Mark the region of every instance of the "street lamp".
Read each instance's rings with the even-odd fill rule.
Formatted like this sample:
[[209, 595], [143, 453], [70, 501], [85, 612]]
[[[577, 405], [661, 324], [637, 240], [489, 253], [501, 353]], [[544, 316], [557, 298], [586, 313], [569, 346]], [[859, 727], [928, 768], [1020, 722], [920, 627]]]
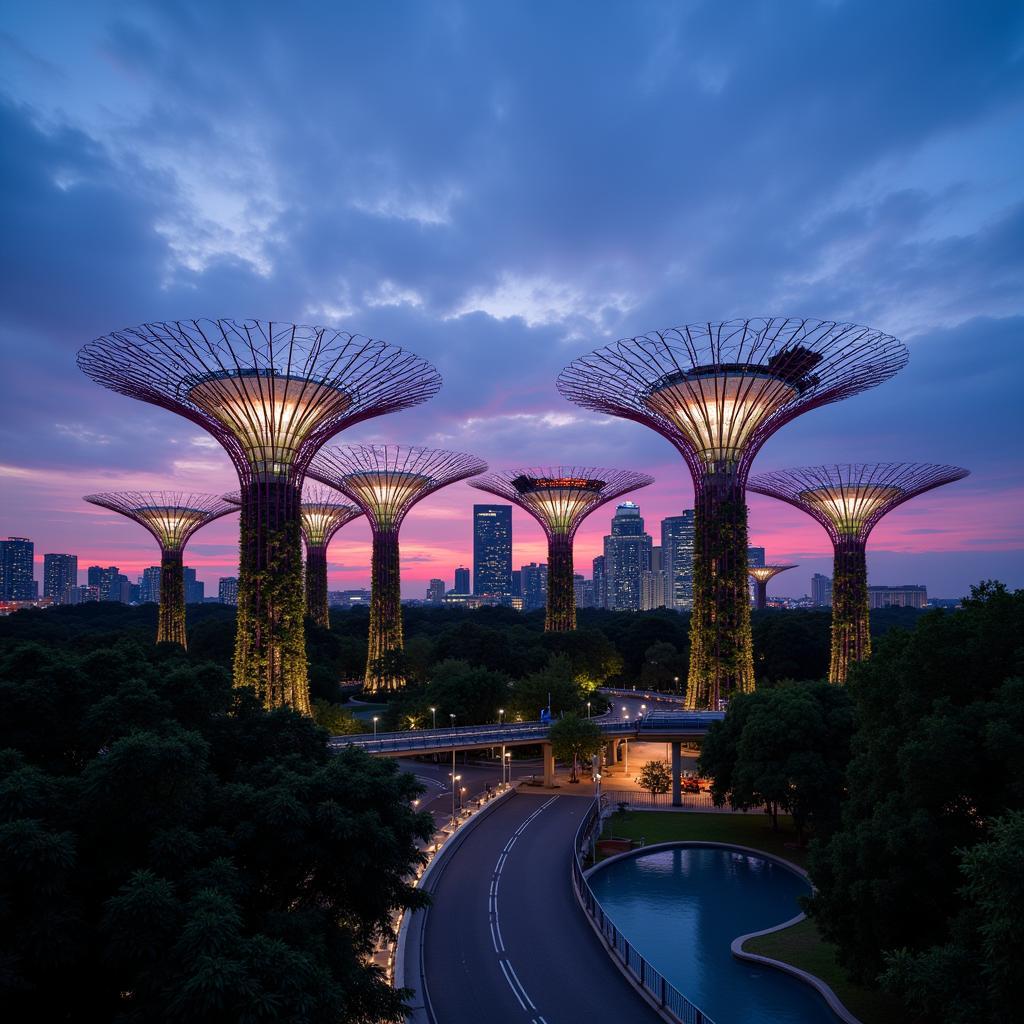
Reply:
[[451, 773], [452, 781], [452, 827], [454, 830], [456, 823], [456, 792], [458, 782], [461, 781], [461, 775], [455, 774], [454, 769], [454, 750], [453, 752], [453, 772]]
[[586, 704], [588, 711], [588, 720], [591, 716], [591, 703], [589, 700]]
[[433, 722], [433, 728], [436, 729], [436, 707], [429, 707], [432, 714]]
[[459, 807], [460, 813], [463, 809], [464, 805], [464, 795], [466, 792], [466, 786], [461, 786], [459, 792]]
[[627, 720], [628, 720], [627, 706], [622, 706], [621, 709], [621, 713], [623, 717]]
[[674, 676], [675, 691], [678, 696], [679, 690], [679, 676]]
[[503, 716], [505, 712], [503, 708], [498, 709], [499, 719], [499, 726], [503, 725]]
[[373, 716], [372, 720], [373, 724], [374, 737], [376, 738], [377, 734], [377, 724], [379, 720], [379, 716]]
[[507, 782], [510, 786], [511, 776], [511, 766], [510, 762], [512, 754], [509, 752], [503, 754], [503, 780]]

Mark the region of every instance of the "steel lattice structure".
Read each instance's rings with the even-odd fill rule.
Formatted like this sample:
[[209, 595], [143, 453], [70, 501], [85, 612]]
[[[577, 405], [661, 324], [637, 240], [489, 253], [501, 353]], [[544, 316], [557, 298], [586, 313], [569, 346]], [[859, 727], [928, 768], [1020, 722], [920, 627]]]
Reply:
[[300, 527], [301, 484], [312, 454], [331, 437], [355, 423], [421, 403], [436, 393], [441, 384], [438, 373], [427, 361], [385, 342], [329, 328], [252, 320], [238, 321], [224, 319], [152, 323], [106, 335], [82, 347], [77, 363], [89, 377], [111, 390], [174, 411], [209, 431], [225, 449], [237, 469], [242, 498], [238, 620], [234, 670], [235, 684], [254, 686], [266, 706], [285, 704], [310, 712], [304, 641]]
[[404, 686], [405, 681], [398, 658], [404, 647], [400, 587], [399, 533], [404, 518], [416, 503], [443, 487], [487, 470], [487, 463], [469, 454], [400, 445], [353, 445], [340, 447], [325, 447], [316, 454], [308, 469], [309, 476], [341, 492], [359, 507], [370, 523], [373, 537], [369, 637], [365, 684], [367, 691], [395, 690]]
[[[362, 514], [359, 508], [337, 500], [341, 496], [333, 489], [308, 480], [304, 484], [300, 509], [300, 528], [306, 551], [305, 570], [305, 600], [306, 614], [317, 624], [325, 628], [330, 628], [328, 595], [327, 554], [330, 542], [341, 528]], [[240, 490], [224, 495], [225, 500], [240, 505], [242, 500]]]
[[471, 481], [471, 486], [513, 502], [533, 516], [543, 528], [548, 541], [547, 601], [545, 627], [546, 631], [568, 631], [576, 628], [576, 612], [573, 559], [573, 539], [578, 528], [585, 518], [602, 505], [628, 492], [651, 484], [654, 478], [641, 473], [592, 467], [557, 466], [553, 467], [533, 467], [496, 473]]
[[778, 574], [784, 571], [794, 568], [797, 564], [778, 564], [780, 565], [748, 566], [748, 574], [753, 580], [755, 584], [755, 593], [754, 608], [760, 610], [765, 609], [767, 601], [766, 590], [768, 582]]
[[236, 505], [216, 495], [166, 491], [154, 492], [128, 491], [84, 495], [84, 500], [127, 517], [147, 529], [159, 544], [161, 553], [161, 574], [157, 642], [168, 642], [186, 646], [183, 552], [188, 541], [197, 530], [214, 520], [237, 511]]
[[905, 365], [908, 351], [898, 339], [866, 327], [807, 319], [770, 318], [689, 325], [620, 341], [578, 359], [559, 374], [558, 387], [565, 398], [594, 411], [634, 420], [659, 432], [679, 450], [692, 472], [695, 494], [694, 594], [691, 622], [691, 653], [687, 700], [689, 708], [715, 708], [733, 692], [751, 690], [754, 684], [749, 596], [746, 573], [747, 519], [744, 488], [753, 458], [768, 438], [784, 424], [812, 408], [845, 399], [889, 379]]
[[759, 474], [749, 480], [749, 490], [787, 502], [811, 516], [825, 528], [834, 546], [834, 566], [832, 600], [832, 639], [829, 678], [833, 683], [845, 683], [850, 663], [868, 658], [871, 650], [867, 583], [866, 544], [873, 527], [889, 512], [915, 496], [967, 476], [970, 471], [956, 466], [908, 463], [879, 463], [814, 466]]

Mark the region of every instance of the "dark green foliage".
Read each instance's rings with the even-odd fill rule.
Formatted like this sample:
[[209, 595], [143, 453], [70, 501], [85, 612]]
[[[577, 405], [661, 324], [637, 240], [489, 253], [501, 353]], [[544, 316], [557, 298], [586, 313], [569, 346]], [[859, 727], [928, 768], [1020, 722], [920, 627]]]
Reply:
[[571, 782], [577, 782], [577, 762], [587, 762], [594, 755], [600, 752], [604, 742], [604, 736], [599, 727], [590, 719], [571, 713], [565, 715], [551, 725], [549, 735], [554, 755], [557, 759], [572, 764]]
[[977, 1021], [1011, 1024], [1019, 1019], [1024, 997], [1024, 887], [1024, 811], [1016, 810], [993, 820], [988, 839], [961, 855], [959, 867], [964, 881], [959, 893], [962, 903], [957, 915], [950, 921], [948, 942], [916, 954], [904, 949], [888, 956], [883, 983], [902, 997], [909, 1009], [924, 1020], [942, 1020], [952, 1024], [973, 1024]]
[[745, 810], [765, 805], [776, 829], [780, 812], [791, 813], [799, 836], [809, 829], [819, 836], [828, 835], [838, 823], [853, 726], [853, 702], [843, 689], [820, 683], [793, 683], [732, 698], [724, 722], [713, 726], [704, 742], [698, 765], [701, 773], [713, 779], [712, 796], [719, 807], [728, 799], [732, 807]]
[[900, 959], [898, 975], [907, 994], [931, 972], [934, 986], [942, 982], [941, 960], [949, 943], [966, 941], [955, 934], [965, 903], [961, 863], [965, 853], [992, 839], [994, 819], [1024, 807], [1024, 608], [1024, 590], [1011, 594], [1000, 585], [984, 584], [957, 613], [931, 612], [921, 617], [914, 632], [891, 631], [877, 646], [872, 659], [853, 668], [847, 688], [856, 700], [858, 724], [848, 776], [849, 792], [839, 830], [811, 856], [811, 872], [818, 890], [810, 909], [825, 937], [838, 945], [842, 960], [859, 978], [872, 979], [883, 969], [885, 953], [905, 949], [908, 955], [928, 954], [920, 962]]
[[650, 760], [643, 765], [637, 778], [638, 782], [642, 788], [653, 795], [663, 794], [670, 791], [672, 784], [672, 773], [670, 763], [663, 760]]
[[499, 720], [499, 708], [506, 708], [509, 695], [509, 681], [506, 676], [456, 659], [449, 659], [432, 667], [430, 681], [426, 686], [414, 689], [410, 688], [394, 698], [389, 706], [386, 722], [390, 729], [428, 728], [432, 725], [431, 705], [438, 710], [437, 722], [439, 727], [447, 727], [450, 723], [450, 714], [456, 714], [456, 725], [471, 725], [493, 723]]
[[586, 692], [575, 680], [572, 662], [567, 656], [561, 655], [551, 658], [543, 668], [515, 681], [512, 687], [512, 695], [509, 702], [514, 714], [524, 721], [538, 720], [541, 709], [549, 706], [553, 717], [568, 713], [585, 713]]
[[431, 823], [409, 807], [418, 785], [393, 764], [350, 751], [330, 757], [322, 729], [289, 709], [263, 710], [250, 690], [232, 688], [228, 672], [174, 649], [124, 639], [114, 645], [82, 635], [72, 649], [0, 640], [0, 1002], [10, 1020], [181, 1022], [401, 1020], [400, 997], [366, 961], [395, 907], [417, 903], [421, 896], [401, 881], [417, 860], [416, 841], [430, 835]]
[[827, 610], [817, 611], [766, 609], [752, 613], [755, 674], [758, 686], [775, 685], [786, 679], [812, 680], [826, 678], [829, 664], [830, 648], [830, 614]]
[[641, 684], [645, 688], [667, 692], [682, 692], [686, 678], [686, 664], [673, 644], [664, 642], [658, 642], [649, 647], [645, 653], [643, 666], [640, 677]]

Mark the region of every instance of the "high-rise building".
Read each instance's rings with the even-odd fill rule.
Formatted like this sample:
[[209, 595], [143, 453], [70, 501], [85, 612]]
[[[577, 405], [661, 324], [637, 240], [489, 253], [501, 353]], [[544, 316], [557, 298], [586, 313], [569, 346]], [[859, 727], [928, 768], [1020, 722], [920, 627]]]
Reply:
[[521, 567], [520, 573], [523, 610], [528, 611], [545, 608], [547, 598], [547, 564], [533, 562]]
[[667, 574], [663, 571], [648, 570], [641, 573], [641, 610], [647, 611], [667, 606], [668, 580]]
[[237, 577], [223, 577], [218, 579], [218, 599], [221, 604], [233, 606], [238, 606], [238, 581]]
[[901, 607], [924, 608], [928, 602], [926, 585], [912, 585], [894, 586], [868, 585], [869, 608], [873, 609], [891, 607]]
[[446, 592], [445, 582], [441, 579], [434, 578], [430, 580], [426, 593], [426, 598], [429, 603], [434, 605], [438, 605], [442, 604]]
[[153, 566], [144, 570], [140, 581], [140, 603], [159, 603], [161, 586], [161, 566]]
[[77, 555], [49, 553], [44, 555], [43, 580], [43, 596], [51, 598], [54, 604], [62, 604], [69, 587], [77, 587]]
[[663, 547], [660, 545], [653, 545], [651, 549], [651, 571], [659, 572], [663, 570]]
[[811, 579], [811, 602], [814, 607], [831, 607], [832, 603], [832, 578], [816, 572]]
[[593, 581], [585, 578], [582, 574], [574, 574], [574, 591], [576, 608], [590, 608], [594, 607], [594, 594]]
[[469, 595], [470, 591], [470, 570], [466, 567], [457, 567], [454, 572], [454, 580], [453, 593]]
[[514, 597], [522, 598], [522, 575], [521, 570], [513, 570], [511, 580], [511, 595]]
[[75, 585], [66, 590], [63, 603], [70, 605], [99, 602], [98, 587], [88, 585], [82, 586]]
[[473, 505], [473, 595], [511, 595], [512, 589], [512, 506], [500, 504]]
[[606, 606], [613, 610], [639, 610], [641, 595], [641, 574], [650, 569], [652, 538], [644, 530], [644, 521], [641, 516], [639, 506], [633, 502], [627, 501], [618, 505], [611, 526], [611, 534], [604, 537], [604, 562]]
[[34, 559], [34, 544], [29, 538], [9, 537], [4, 541], [0, 541], [0, 600], [11, 601], [33, 601]]
[[105, 567], [94, 565], [87, 568], [87, 585], [97, 587], [98, 601], [120, 601], [120, 590], [121, 574], [119, 568], [115, 566]]
[[688, 508], [678, 516], [667, 517], [661, 521], [662, 568], [667, 578], [666, 607], [678, 610], [688, 610], [692, 607], [693, 593], [694, 511]]
[[592, 566], [593, 606], [596, 608], [607, 608], [607, 597], [605, 583], [605, 559], [603, 555], [599, 555], [593, 559]]
[[747, 562], [749, 567], [764, 567], [766, 563], [765, 560], [765, 547], [747, 547]]
[[184, 567], [183, 571], [184, 575], [184, 580], [185, 600], [186, 604], [203, 603], [205, 596], [205, 583], [196, 579], [196, 571], [194, 568]]

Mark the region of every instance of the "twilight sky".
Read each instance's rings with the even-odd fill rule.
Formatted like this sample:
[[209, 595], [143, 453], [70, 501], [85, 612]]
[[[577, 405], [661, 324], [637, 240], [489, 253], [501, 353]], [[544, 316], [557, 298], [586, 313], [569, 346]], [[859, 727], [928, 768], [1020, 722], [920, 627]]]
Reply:
[[[984, 576], [1024, 587], [1024, 408], [1020, 398], [1024, 305], [1024, 7], [1018, 0], [886, 2], [510, 2], [269, 3], [10, 0], [0, 20], [0, 296], [4, 415], [0, 421], [0, 533], [33, 537], [37, 554], [64, 550], [135, 575], [157, 558], [143, 529], [80, 500], [83, 493], [122, 488], [222, 490], [236, 486], [228, 459], [211, 438], [178, 416], [99, 389], [75, 368], [75, 350], [96, 335], [149, 320], [226, 316], [318, 322], [388, 339], [432, 360], [446, 380], [440, 395], [419, 409], [371, 421], [336, 439], [426, 444], [475, 452], [497, 468], [558, 462], [642, 469], [657, 481], [635, 496], [657, 541], [659, 519], [692, 504], [690, 477], [669, 443], [639, 425], [592, 415], [562, 400], [553, 381], [575, 356], [620, 337], [694, 321], [770, 314], [866, 322], [906, 340], [911, 364], [878, 390], [808, 414], [783, 428], [758, 455], [755, 471], [828, 461], [935, 461], [967, 466], [973, 476], [908, 503], [877, 527], [868, 552], [872, 583], [926, 583], [933, 596], [958, 596]], [[470, 505], [488, 498], [460, 483], [418, 505], [403, 528], [403, 593], [411, 597], [471, 558]], [[769, 592], [804, 594], [812, 571], [831, 571], [826, 534], [794, 508], [751, 495], [751, 542], [800, 567], [779, 578]], [[229, 517], [197, 534], [185, 556], [209, 584], [236, 571], [237, 523]], [[359, 522], [344, 529], [331, 547], [331, 589], [368, 583], [369, 530]], [[604, 508], [586, 523], [577, 538], [577, 569], [588, 574], [613, 510]], [[542, 533], [530, 518], [516, 511], [514, 565], [545, 557]]]

